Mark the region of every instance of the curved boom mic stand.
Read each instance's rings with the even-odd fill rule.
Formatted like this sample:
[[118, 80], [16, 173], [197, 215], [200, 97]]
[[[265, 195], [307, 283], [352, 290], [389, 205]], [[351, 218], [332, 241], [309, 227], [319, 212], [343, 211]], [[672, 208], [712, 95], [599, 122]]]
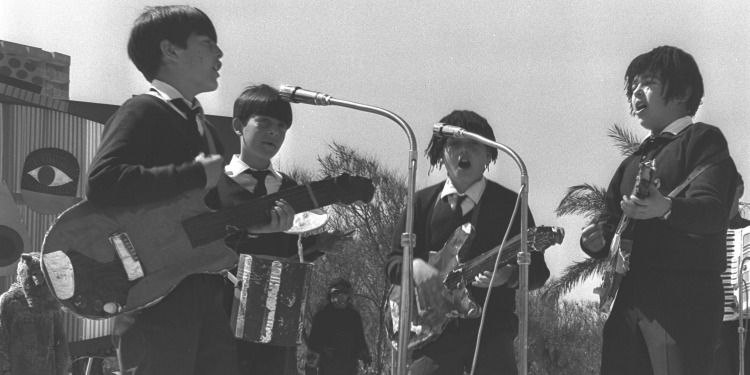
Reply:
[[511, 157], [519, 167], [521, 174], [521, 233], [521, 249], [517, 256], [517, 262], [519, 266], [519, 290], [520, 294], [519, 311], [519, 353], [518, 366], [520, 375], [527, 375], [528, 327], [528, 270], [531, 259], [530, 254], [527, 250], [528, 208], [528, 174], [525, 165], [518, 154], [508, 147], [473, 133], [466, 131], [462, 128], [437, 122], [433, 127], [433, 134], [446, 137], [471, 139], [485, 145], [502, 151]]
[[747, 329], [746, 331], [745, 320], [748, 317], [744, 310], [747, 303], [744, 299], [747, 288], [747, 284], [745, 281], [743, 273], [744, 263], [750, 259], [745, 257], [744, 249], [741, 245], [738, 250], [740, 253], [738, 261], [738, 290], [739, 288], [738, 296], [738, 309], [739, 313], [738, 322], [738, 363], [739, 375], [745, 375], [745, 347], [746, 343], [745, 340]]
[[[389, 118], [398, 124], [407, 135], [410, 147], [407, 182], [407, 197], [406, 232], [402, 234], [401, 241], [403, 252], [401, 283], [401, 303], [399, 327], [399, 335], [398, 348], [408, 348], [411, 319], [407, 318], [411, 316], [412, 264], [412, 252], [415, 242], [413, 231], [413, 217], [414, 213], [413, 200], [415, 190], [416, 168], [417, 161], [416, 138], [407, 123], [398, 116], [386, 110], [372, 106], [336, 99], [328, 95], [292, 86], [283, 85], [279, 88], [281, 99], [293, 103], [300, 103], [325, 106], [334, 105], [377, 114]], [[407, 354], [409, 350], [398, 350], [398, 375], [406, 375]]]

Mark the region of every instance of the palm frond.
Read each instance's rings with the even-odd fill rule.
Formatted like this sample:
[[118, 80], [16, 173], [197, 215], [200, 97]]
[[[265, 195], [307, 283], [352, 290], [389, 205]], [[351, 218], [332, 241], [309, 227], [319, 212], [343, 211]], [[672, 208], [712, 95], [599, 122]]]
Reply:
[[595, 186], [587, 183], [586, 184], [578, 185], [568, 188], [567, 192], [555, 210], [556, 215], [559, 217], [565, 215], [576, 215], [580, 214], [589, 219], [595, 218], [601, 211], [604, 206], [604, 199], [606, 192], [604, 188]]
[[598, 259], [589, 258], [582, 261], [573, 263], [564, 270], [559, 278], [555, 279], [548, 283], [548, 287], [543, 294], [543, 298], [548, 299], [558, 300], [563, 296], [571, 291], [575, 287], [596, 274], [600, 274], [604, 269], [607, 258]]
[[610, 128], [607, 135], [614, 141], [616, 147], [620, 150], [621, 154], [626, 157], [632, 155], [638, 148], [640, 144], [640, 140], [633, 132], [619, 124], [614, 124], [612, 128]]

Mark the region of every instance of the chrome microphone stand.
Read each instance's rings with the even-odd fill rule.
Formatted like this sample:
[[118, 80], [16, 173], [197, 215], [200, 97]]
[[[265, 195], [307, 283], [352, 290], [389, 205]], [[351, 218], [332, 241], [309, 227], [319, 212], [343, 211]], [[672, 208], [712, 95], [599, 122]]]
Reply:
[[746, 316], [744, 306], [746, 302], [744, 300], [745, 291], [747, 287], [743, 274], [743, 270], [744, 264], [748, 259], [744, 257], [744, 250], [741, 245], [738, 251], [740, 252], [738, 262], [738, 309], [739, 313], [738, 318], [738, 338], [739, 342], [738, 349], [739, 353], [738, 358], [739, 375], [744, 375], [745, 373], [744, 363], [745, 353], [745, 339], [746, 333], [745, 320]]
[[336, 99], [328, 95], [303, 89], [295, 86], [282, 85], [279, 89], [281, 98], [292, 103], [300, 103], [323, 106], [334, 105], [377, 114], [389, 118], [398, 124], [406, 133], [410, 146], [407, 181], [407, 193], [406, 232], [402, 234], [401, 241], [403, 248], [400, 307], [398, 354], [398, 375], [405, 375], [408, 357], [408, 341], [410, 330], [411, 318], [412, 264], [412, 252], [415, 242], [413, 231], [413, 221], [414, 211], [413, 202], [415, 187], [417, 156], [417, 150], [416, 139], [413, 132], [407, 123], [398, 116], [391, 112], [383, 109], [367, 105]]
[[518, 366], [520, 375], [527, 375], [528, 329], [528, 276], [531, 257], [527, 249], [528, 209], [528, 174], [524, 163], [518, 154], [508, 147], [473, 133], [466, 131], [462, 128], [441, 123], [433, 124], [433, 134], [448, 136], [455, 138], [467, 138], [502, 151], [511, 157], [519, 167], [521, 174], [521, 203], [520, 207], [521, 213], [521, 247], [517, 257], [517, 262], [519, 266], [519, 284], [520, 300], [518, 309], [519, 313], [519, 353]]

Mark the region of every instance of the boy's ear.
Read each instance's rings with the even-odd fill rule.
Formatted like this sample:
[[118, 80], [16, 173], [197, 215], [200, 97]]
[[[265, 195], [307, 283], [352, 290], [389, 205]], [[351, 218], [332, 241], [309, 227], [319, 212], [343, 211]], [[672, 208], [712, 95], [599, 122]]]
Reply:
[[242, 132], [244, 125], [240, 119], [238, 118], [233, 118], [232, 123], [233, 130], [234, 130], [237, 135], [242, 135]]
[[173, 43], [166, 39], [165, 39], [160, 42], [160, 47], [162, 54], [162, 56], [166, 59], [175, 59], [178, 57], [177, 51], [178, 53], [177, 48]]
[[689, 86], [685, 88], [685, 89], [678, 99], [679, 102], [687, 102], [692, 96], [693, 92], [692, 87]]

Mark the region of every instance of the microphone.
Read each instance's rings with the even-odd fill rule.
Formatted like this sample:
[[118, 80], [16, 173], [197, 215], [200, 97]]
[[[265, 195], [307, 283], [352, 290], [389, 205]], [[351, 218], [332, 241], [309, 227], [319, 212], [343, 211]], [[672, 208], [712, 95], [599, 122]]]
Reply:
[[299, 103], [315, 105], [328, 105], [332, 96], [317, 92], [303, 89], [299, 87], [287, 85], [282, 85], [279, 89], [280, 96], [283, 100], [294, 103]]
[[439, 137], [443, 137], [464, 138], [464, 133], [465, 129], [455, 126], [447, 124], [441, 123], [435, 123], [433, 126], [433, 134]]

